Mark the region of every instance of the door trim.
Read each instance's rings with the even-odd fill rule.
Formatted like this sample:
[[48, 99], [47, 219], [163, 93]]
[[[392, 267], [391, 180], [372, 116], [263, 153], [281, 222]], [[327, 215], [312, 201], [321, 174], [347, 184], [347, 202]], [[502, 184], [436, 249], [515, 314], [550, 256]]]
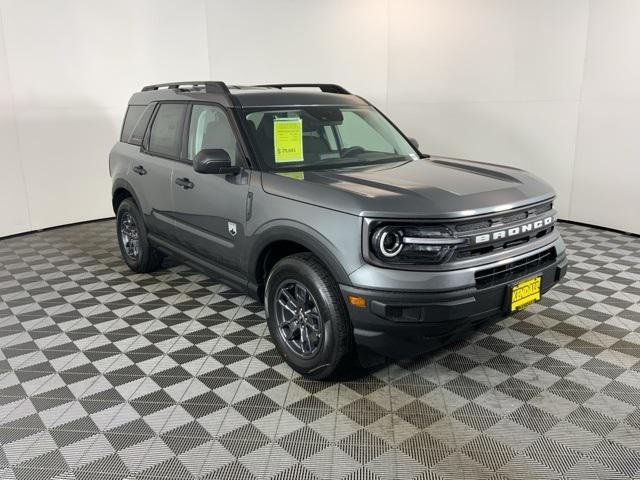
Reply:
[[175, 218], [176, 228], [180, 228], [190, 233], [198, 236], [206, 240], [214, 242], [223, 246], [227, 248], [234, 248], [234, 243], [220, 236], [200, 229]]
[[214, 234], [206, 232], [169, 215], [162, 214], [154, 210], [152, 213], [156, 218], [165, 222], [170, 223], [176, 228], [180, 228], [200, 237], [206, 240], [214, 242], [228, 248], [234, 248], [234, 243], [224, 238]]
[[175, 219], [158, 211], [154, 209], [151, 210], [151, 215], [158, 220], [164, 222], [173, 227], [175, 226]]

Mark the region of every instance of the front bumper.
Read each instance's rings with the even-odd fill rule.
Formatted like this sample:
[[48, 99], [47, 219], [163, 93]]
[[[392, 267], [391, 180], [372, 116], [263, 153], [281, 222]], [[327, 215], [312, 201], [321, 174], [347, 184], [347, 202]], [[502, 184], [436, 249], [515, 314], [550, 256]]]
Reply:
[[[507, 316], [507, 292], [510, 285], [519, 280], [536, 275], [542, 275], [541, 286], [542, 293], [546, 292], [564, 276], [567, 266], [566, 255], [563, 250], [542, 267], [529, 270], [516, 277], [511, 277], [482, 288], [476, 286], [460, 289], [426, 292], [373, 290], [341, 285], [341, 291], [346, 303], [354, 329], [354, 334], [357, 345], [391, 358], [407, 358], [431, 351], [464, 336], [481, 325]], [[348, 301], [349, 294], [365, 298], [367, 306], [361, 308], [351, 305]]]

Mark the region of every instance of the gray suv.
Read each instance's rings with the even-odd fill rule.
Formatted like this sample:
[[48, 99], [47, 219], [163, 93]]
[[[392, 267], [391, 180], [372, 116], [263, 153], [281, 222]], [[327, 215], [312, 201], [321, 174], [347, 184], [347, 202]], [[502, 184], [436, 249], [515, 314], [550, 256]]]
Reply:
[[564, 245], [555, 227], [554, 193], [550, 185], [517, 168], [421, 154], [416, 141], [407, 137], [370, 103], [334, 84], [291, 84], [236, 86], [206, 81], [150, 85], [131, 96], [119, 141], [109, 153], [113, 208], [117, 215], [117, 236], [124, 260], [134, 272], [148, 272], [158, 268], [164, 255], [171, 255], [263, 301], [270, 333], [279, 352], [298, 373], [318, 379], [345, 372], [360, 347], [394, 358], [419, 355], [464, 335], [480, 324], [503, 317], [537, 300], [565, 274], [567, 262]]

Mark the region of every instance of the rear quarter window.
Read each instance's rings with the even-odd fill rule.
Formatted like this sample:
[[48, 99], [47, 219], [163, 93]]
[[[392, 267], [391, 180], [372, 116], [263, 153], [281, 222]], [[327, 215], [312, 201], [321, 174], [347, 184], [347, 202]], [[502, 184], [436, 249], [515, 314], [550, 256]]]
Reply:
[[120, 141], [122, 142], [129, 143], [130, 138], [133, 132], [135, 127], [140, 119], [146, 108], [146, 105], [130, 105], [127, 109], [125, 116], [121, 133]]
[[149, 122], [152, 115], [157, 104], [153, 103], [146, 107], [142, 115], [135, 126], [131, 135], [129, 142], [131, 144], [141, 146], [149, 123]]

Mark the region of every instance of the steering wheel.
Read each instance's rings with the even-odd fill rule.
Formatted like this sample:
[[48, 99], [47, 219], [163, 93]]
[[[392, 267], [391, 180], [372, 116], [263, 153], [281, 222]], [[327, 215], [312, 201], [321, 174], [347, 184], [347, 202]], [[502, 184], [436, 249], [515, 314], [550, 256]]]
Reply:
[[341, 155], [343, 157], [348, 157], [366, 152], [364, 148], [360, 146], [352, 146], [342, 150]]

